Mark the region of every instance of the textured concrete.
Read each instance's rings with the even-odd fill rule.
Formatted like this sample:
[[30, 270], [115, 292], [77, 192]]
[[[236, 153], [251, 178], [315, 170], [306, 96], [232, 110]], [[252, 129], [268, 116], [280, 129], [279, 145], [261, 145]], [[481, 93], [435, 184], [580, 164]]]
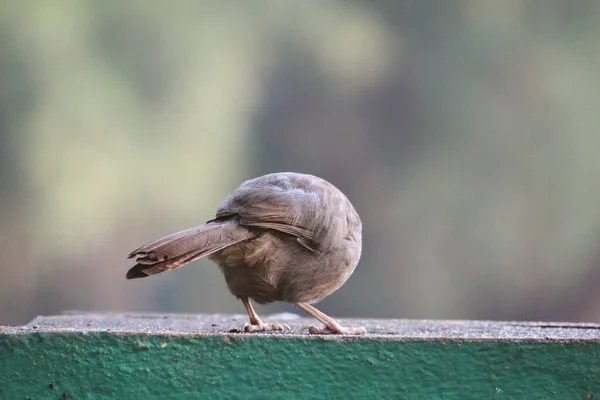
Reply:
[[[488, 340], [497, 341], [515, 340], [524, 341], [600, 341], [600, 324], [529, 322], [473, 321], [449, 320], [337, 319], [345, 327], [366, 327], [369, 334], [366, 338], [372, 339], [401, 341], [416, 340], [461, 340], [482, 341]], [[63, 315], [38, 317], [25, 326], [14, 328], [0, 326], [0, 333], [39, 332], [106, 332], [151, 335], [211, 335], [237, 332], [248, 320], [247, 315], [157, 314], [99, 314], [75, 312], [67, 312]], [[308, 324], [320, 325], [314, 319], [302, 318], [295, 314], [287, 313], [265, 317], [263, 321], [271, 323], [279, 322], [289, 325], [290, 331], [271, 334], [280, 337], [299, 337], [308, 338], [305, 332], [300, 331], [301, 327]], [[326, 336], [331, 339], [348, 339], [348, 337]], [[257, 333], [264, 336], [269, 334]]]
[[22, 327], [0, 327], [0, 399], [118, 399], [193, 399], [314, 398], [489, 399], [591, 399], [600, 397], [600, 326], [591, 324], [527, 323], [510, 322], [399, 320], [338, 320], [343, 326], [364, 326], [370, 333], [363, 337], [311, 336], [298, 332], [301, 325], [315, 322], [289, 314], [268, 318], [268, 322], [283, 322], [291, 326], [291, 332], [276, 334], [245, 334], [228, 332], [246, 323], [245, 315], [181, 315], [71, 314], [39, 318]]

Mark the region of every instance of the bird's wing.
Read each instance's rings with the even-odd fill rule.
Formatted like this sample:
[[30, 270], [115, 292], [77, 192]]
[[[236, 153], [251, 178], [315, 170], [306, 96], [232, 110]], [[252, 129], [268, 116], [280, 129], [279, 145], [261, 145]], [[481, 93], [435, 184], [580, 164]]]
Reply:
[[239, 223], [243, 225], [275, 230], [295, 236], [300, 239], [314, 241], [319, 240], [320, 228], [324, 221], [320, 221], [325, 215], [319, 188], [315, 186], [314, 180], [291, 179], [289, 175], [262, 180], [256, 180], [248, 181], [234, 192], [217, 211], [217, 219], [238, 215]]

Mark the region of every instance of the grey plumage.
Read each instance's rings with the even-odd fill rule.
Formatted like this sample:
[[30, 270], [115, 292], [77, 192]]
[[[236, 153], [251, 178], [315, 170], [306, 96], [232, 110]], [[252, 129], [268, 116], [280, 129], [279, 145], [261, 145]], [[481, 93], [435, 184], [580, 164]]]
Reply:
[[244, 303], [250, 317], [250, 323], [243, 328], [247, 331], [283, 329], [280, 325], [265, 326], [254, 311], [248, 299], [264, 304], [279, 301], [294, 303], [326, 325], [324, 329], [309, 327], [309, 333], [365, 333], [362, 329], [348, 330], [341, 327], [333, 320], [310, 305], [329, 295], [339, 288], [353, 272], [360, 258], [362, 243], [362, 225], [359, 216], [346, 196], [329, 182], [315, 176], [296, 173], [274, 173], [246, 181], [228, 197], [218, 209], [215, 218], [200, 226], [169, 235], [145, 245], [131, 252], [129, 258], [136, 258], [137, 264], [127, 272], [127, 279], [146, 277], [174, 269], [205, 256], [217, 263], [223, 273], [230, 291]]
[[143, 246], [131, 252], [128, 258], [136, 257], [137, 265], [130, 269], [126, 277], [130, 279], [145, 277], [174, 269], [239, 242], [254, 236], [252, 232], [238, 228], [236, 224], [229, 221], [223, 222], [213, 222], [197, 227], [171, 234]]

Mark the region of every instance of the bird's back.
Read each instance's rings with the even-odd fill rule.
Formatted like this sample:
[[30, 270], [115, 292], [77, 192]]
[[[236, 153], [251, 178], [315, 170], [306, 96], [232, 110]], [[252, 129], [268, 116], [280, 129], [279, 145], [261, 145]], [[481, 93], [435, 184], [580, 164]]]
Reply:
[[231, 220], [238, 224], [241, 229], [248, 229], [255, 232], [256, 236], [215, 253], [209, 257], [218, 263], [233, 294], [239, 297], [249, 297], [260, 303], [268, 303], [274, 301], [299, 302], [314, 302], [328, 295], [341, 286], [354, 270], [361, 253], [362, 228], [360, 219], [354, 208], [345, 195], [329, 182], [315, 176], [295, 173], [274, 173], [244, 182], [234, 193], [227, 198], [217, 212], [216, 221]]

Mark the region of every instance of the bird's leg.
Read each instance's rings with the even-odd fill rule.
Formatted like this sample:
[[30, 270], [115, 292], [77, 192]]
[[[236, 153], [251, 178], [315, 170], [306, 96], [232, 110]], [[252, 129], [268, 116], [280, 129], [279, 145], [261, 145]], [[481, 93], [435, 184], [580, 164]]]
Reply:
[[311, 325], [302, 327], [302, 331], [307, 328], [310, 334], [335, 334], [358, 335], [362, 335], [366, 334], [366, 330], [363, 328], [356, 328], [348, 329], [342, 327], [334, 320], [308, 303], [296, 303], [297, 306], [306, 312], [325, 325], [325, 328], [319, 328]]
[[287, 326], [279, 324], [268, 325], [263, 323], [254, 310], [250, 301], [247, 297], [242, 297], [241, 300], [243, 303], [249, 316], [250, 322], [243, 325], [242, 331], [247, 332], [272, 331], [284, 331]]

